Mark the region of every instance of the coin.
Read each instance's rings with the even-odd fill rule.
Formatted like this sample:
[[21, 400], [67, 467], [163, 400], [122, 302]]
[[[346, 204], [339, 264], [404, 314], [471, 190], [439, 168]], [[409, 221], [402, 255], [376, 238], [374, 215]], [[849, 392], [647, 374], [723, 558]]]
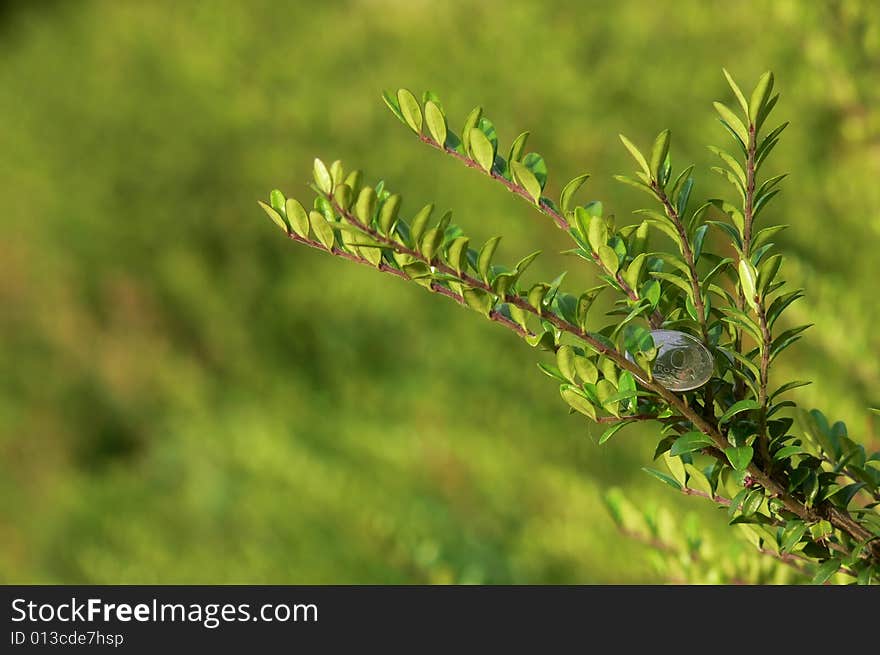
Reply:
[[[655, 380], [664, 387], [672, 391], [689, 391], [704, 385], [712, 376], [714, 369], [714, 360], [712, 354], [698, 339], [684, 332], [672, 330], [652, 330], [651, 334], [658, 352], [653, 364], [652, 373]], [[627, 352], [626, 357], [632, 362], [632, 355]]]

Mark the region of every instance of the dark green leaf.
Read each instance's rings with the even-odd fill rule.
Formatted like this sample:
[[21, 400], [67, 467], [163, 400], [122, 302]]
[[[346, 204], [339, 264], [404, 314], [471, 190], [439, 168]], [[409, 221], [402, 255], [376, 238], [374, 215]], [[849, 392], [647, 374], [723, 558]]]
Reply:
[[750, 446], [741, 446], [739, 447], [729, 447], [724, 449], [724, 452], [734, 469], [739, 470], [745, 470], [751, 462], [753, 455], [753, 448]]

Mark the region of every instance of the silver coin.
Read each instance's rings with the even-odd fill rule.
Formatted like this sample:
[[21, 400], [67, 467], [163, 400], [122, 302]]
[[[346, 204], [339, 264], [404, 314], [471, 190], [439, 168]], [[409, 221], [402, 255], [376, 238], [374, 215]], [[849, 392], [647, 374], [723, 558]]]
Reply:
[[[684, 332], [672, 330], [652, 330], [651, 334], [658, 353], [653, 364], [652, 373], [655, 380], [664, 387], [672, 391], [689, 391], [706, 384], [713, 374], [714, 368], [714, 360], [710, 351], [698, 339]], [[626, 358], [633, 362], [632, 354], [626, 352]]]

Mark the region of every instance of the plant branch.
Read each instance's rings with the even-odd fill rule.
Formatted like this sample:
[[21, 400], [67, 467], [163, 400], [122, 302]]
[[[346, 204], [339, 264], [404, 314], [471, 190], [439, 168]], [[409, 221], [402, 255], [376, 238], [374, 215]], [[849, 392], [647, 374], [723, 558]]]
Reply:
[[[290, 231], [287, 236], [293, 241], [353, 262], [358, 263], [391, 275], [410, 281], [405, 272], [384, 262], [380, 262], [377, 266], [365, 258], [336, 246], [329, 250], [320, 242], [304, 238]], [[521, 337], [534, 337], [534, 334], [494, 309], [489, 315], [489, 319], [515, 332]], [[466, 304], [463, 297], [450, 289], [434, 281], [430, 286], [431, 291], [447, 297], [462, 305]]]
[[[681, 415], [692, 423], [697, 430], [710, 437], [719, 449], [723, 450], [731, 444], [712, 419], [703, 416], [687, 403], [684, 397], [677, 395], [654, 380], [644, 380], [645, 374], [638, 366], [579, 326], [570, 323], [554, 313], [541, 311], [535, 308], [521, 295], [508, 293], [498, 297], [504, 302], [518, 307], [524, 311], [547, 321], [559, 329], [576, 337], [596, 352], [609, 359], [620, 369], [628, 371], [640, 380], [642, 386], [656, 394]], [[873, 535], [850, 516], [827, 503], [817, 507], [809, 507], [788, 492], [784, 484], [778, 481], [752, 461], [746, 469], [752, 478], [771, 494], [779, 499], [787, 509], [806, 521], [816, 521], [826, 519], [835, 527], [847, 533], [857, 541], [869, 541]], [[385, 247], [406, 255], [456, 279], [465, 286], [481, 289], [493, 295], [498, 296], [489, 284], [466, 273], [457, 271], [443, 262], [430, 260], [419, 252], [408, 247], [364, 224], [353, 214], [338, 204], [332, 196], [326, 195], [334, 209], [347, 221]], [[870, 543], [868, 548], [872, 557], [880, 562], [880, 539]], [[495, 318], [496, 322], [511, 321], [499, 314]]]
[[[479, 171], [500, 182], [511, 192], [523, 198], [540, 211], [551, 218], [559, 229], [567, 232], [572, 228], [566, 218], [542, 198], [536, 205], [532, 197], [524, 187], [508, 179], [494, 170], [485, 171], [478, 162], [454, 149], [439, 144], [429, 136], [420, 133], [419, 139], [430, 146], [454, 157], [462, 162], [468, 167]], [[639, 302], [639, 297], [637, 293], [623, 278], [621, 272], [613, 273], [607, 268], [596, 254], [591, 252], [590, 255], [593, 262], [601, 271], [615, 280], [623, 293], [631, 302]], [[662, 325], [664, 318], [656, 308], [650, 318], [651, 326], [656, 329]]]
[[685, 227], [677, 210], [672, 204], [665, 191], [656, 180], [651, 180], [651, 188], [662, 203], [666, 214], [673, 223], [679, 236], [681, 244], [681, 251], [688, 269], [694, 300], [694, 304], [698, 317], [698, 322], [704, 344], [708, 342], [708, 332], [705, 313], [705, 306], [701, 292], [694, 254], [689, 241]]

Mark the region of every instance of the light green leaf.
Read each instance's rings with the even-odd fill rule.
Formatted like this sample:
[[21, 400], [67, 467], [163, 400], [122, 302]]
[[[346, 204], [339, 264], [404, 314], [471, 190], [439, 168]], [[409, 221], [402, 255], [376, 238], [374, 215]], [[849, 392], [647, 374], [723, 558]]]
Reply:
[[595, 420], [597, 416], [596, 409], [592, 404], [576, 387], [566, 384], [560, 385], [560, 393], [562, 397], [572, 408], [590, 418]]
[[460, 274], [466, 270], [468, 265], [467, 254], [469, 243], [469, 238], [462, 236], [456, 238], [450, 243], [447, 254], [448, 262], [452, 265], [456, 272]]
[[302, 204], [292, 197], [286, 200], [286, 212], [288, 220], [294, 232], [299, 236], [303, 238], [308, 238], [309, 232], [309, 218]]
[[725, 77], [727, 81], [734, 93], [743, 111], [744, 115], [748, 115], [749, 111], [748, 104], [742, 92], [726, 69], [722, 69]]
[[383, 90], [382, 96], [385, 103], [392, 112], [402, 123], [407, 124], [401, 112], [399, 104], [396, 97], [392, 96], [387, 90]]
[[470, 136], [472, 128], [476, 127], [482, 115], [482, 108], [477, 105], [468, 115], [462, 129], [462, 144], [466, 153], [470, 153]]
[[587, 234], [588, 242], [593, 251], [598, 253], [599, 249], [607, 244], [608, 238], [608, 229], [605, 220], [599, 216], [590, 216]]
[[568, 345], [561, 345], [557, 352], [557, 365], [562, 375], [570, 382], [576, 383], [576, 372], [575, 363], [577, 356], [572, 346]]
[[516, 161], [511, 161], [510, 166], [515, 179], [527, 192], [537, 205], [540, 201], [542, 188], [538, 180], [532, 172], [523, 163]]
[[477, 268], [483, 280], [488, 282], [492, 258], [496, 250], [501, 237], [497, 236], [489, 239], [480, 249], [477, 260]]
[[772, 90], [774, 79], [772, 72], [768, 71], [763, 74], [759, 80], [750, 98], [748, 113], [749, 119], [752, 123], [757, 123], [759, 114], [766, 102]]
[[594, 384], [598, 381], [599, 373], [598, 369], [594, 362], [586, 357], [578, 355], [580, 356], [575, 357], [574, 364], [576, 374], [585, 382], [590, 384]]
[[413, 94], [408, 90], [403, 88], [398, 90], [397, 97], [401, 113], [407, 125], [416, 133], [420, 134], [422, 129], [423, 119], [420, 104]]
[[376, 194], [373, 188], [369, 187], [364, 187], [359, 194], [355, 206], [355, 214], [360, 222], [368, 226], [372, 223], [376, 202]]
[[322, 213], [313, 210], [309, 212], [309, 217], [312, 230], [327, 250], [332, 250], [335, 242], [335, 235], [333, 230]]
[[686, 477], [686, 471], [684, 467], [684, 464], [679, 457], [674, 457], [669, 454], [669, 452], [665, 452], [663, 455], [664, 462], [680, 485], [684, 485]]
[[654, 179], [659, 181], [661, 177], [661, 173], [668, 154], [670, 143], [671, 130], [665, 129], [656, 138], [652, 148], [650, 167], [650, 174]]
[[574, 195], [586, 181], [590, 177], [589, 174], [582, 174], [566, 184], [561, 193], [560, 198], [560, 206], [564, 214], [569, 210], [571, 200]]
[[651, 169], [647, 161], [644, 156], [630, 140], [622, 134], [619, 134], [619, 138], [646, 175], [651, 176]]
[[710, 482], [704, 472], [692, 464], [686, 462], [685, 467], [688, 474], [687, 487], [693, 489], [706, 493], [710, 498], [714, 499], [714, 491]]
[[601, 245], [598, 251], [599, 258], [605, 268], [611, 275], [615, 275], [619, 267], [619, 260], [617, 254], [614, 249], [607, 245]]
[[489, 293], [482, 289], [467, 288], [462, 291], [462, 295], [467, 305], [473, 309], [488, 317], [490, 315], [492, 307], [494, 303], [494, 297]]
[[434, 208], [434, 204], [428, 204], [421, 209], [414, 217], [411, 222], [410, 231], [412, 242], [417, 247], [420, 242], [425, 231]]
[[274, 223], [286, 233], [290, 232], [287, 225], [281, 214], [263, 201], [258, 201], [259, 205]]
[[520, 160], [530, 133], [528, 132], [523, 132], [515, 139], [511, 146], [508, 158], [508, 163], [521, 161]]
[[378, 225], [381, 232], [386, 235], [390, 235], [393, 231], [394, 227], [397, 222], [399, 210], [401, 202], [401, 196], [398, 194], [393, 194], [386, 199], [381, 208], [378, 219]]
[[714, 102], [713, 105], [723, 120], [735, 133], [742, 141], [743, 144], [748, 145], [749, 141], [748, 131], [740, 119], [725, 105], [719, 102]]
[[638, 289], [640, 283], [642, 270], [647, 257], [646, 253], [642, 252], [637, 255], [629, 265], [623, 275], [623, 278], [632, 289]]
[[490, 172], [494, 162], [495, 154], [493, 145], [483, 131], [476, 127], [470, 129], [470, 137], [469, 142], [471, 154], [484, 171]]
[[443, 230], [438, 227], [434, 227], [426, 231], [419, 248], [422, 255], [429, 261], [433, 261], [442, 243], [443, 237]]
[[606, 442], [620, 430], [624, 427], [632, 422], [624, 419], [608, 428], [603, 433], [600, 437], [598, 442], [600, 446]]
[[332, 193], [333, 187], [333, 182], [329, 171], [323, 161], [315, 157], [313, 167], [313, 175], [317, 186], [323, 193], [328, 195]]
[[753, 265], [747, 259], [741, 259], [738, 266], [738, 270], [742, 289], [746, 301], [753, 310], [757, 311], [758, 307], [757, 286], [757, 274]]
[[437, 142], [439, 146], [444, 147], [446, 141], [447, 131], [447, 125], [445, 117], [439, 106], [433, 100], [428, 100], [425, 105], [425, 119], [430, 133], [433, 139]]

